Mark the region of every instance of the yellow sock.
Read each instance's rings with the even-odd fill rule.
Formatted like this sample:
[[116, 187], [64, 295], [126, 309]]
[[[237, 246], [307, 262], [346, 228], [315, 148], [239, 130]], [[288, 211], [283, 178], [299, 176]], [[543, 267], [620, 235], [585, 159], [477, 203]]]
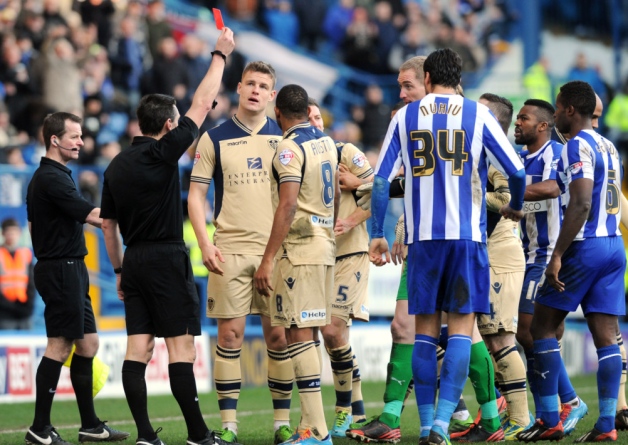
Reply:
[[272, 399], [274, 414], [274, 422], [280, 421], [289, 423], [290, 417], [290, 408], [293, 384], [294, 382], [294, 368], [288, 350], [282, 351], [269, 350], [267, 350], [268, 358], [268, 384]]
[[299, 393], [301, 409], [301, 418], [299, 429], [310, 429], [314, 437], [321, 440], [328, 435], [328, 430], [326, 424], [320, 388], [320, 365], [317, 352], [313, 341], [307, 342], [299, 342], [289, 345], [288, 349], [294, 366], [295, 379]]
[[336, 404], [335, 408], [336, 412], [342, 411], [351, 412], [352, 384], [353, 362], [353, 355], [350, 343], [339, 348], [333, 349], [327, 349], [330, 358], [336, 397]]
[[506, 400], [511, 421], [521, 426], [525, 427], [530, 423], [526, 387], [526, 372], [525, 367], [516, 346], [513, 345], [502, 349], [494, 355], [495, 365], [495, 378], [498, 383], [502, 394]]
[[218, 401], [222, 423], [224, 424], [237, 422], [236, 415], [237, 405], [240, 393], [241, 383], [241, 376], [240, 357], [241, 349], [227, 349], [217, 345], [214, 366], [214, 380]]
[[357, 360], [355, 353], [353, 356], [352, 386], [351, 406], [352, 411], [353, 421], [354, 422], [360, 421], [366, 418], [363, 399], [361, 388], [361, 377], [360, 373], [359, 364]]
[[314, 343], [315, 348], [318, 356], [320, 367], [320, 374], [322, 374], [322, 370], [323, 362], [322, 356], [321, 341], [319, 340], [315, 340]]

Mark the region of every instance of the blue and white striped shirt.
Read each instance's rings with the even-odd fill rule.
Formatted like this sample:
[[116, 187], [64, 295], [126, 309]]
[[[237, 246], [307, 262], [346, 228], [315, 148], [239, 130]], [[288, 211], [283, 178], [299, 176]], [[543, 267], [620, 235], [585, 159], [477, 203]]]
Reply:
[[[525, 256], [527, 264], [540, 263], [547, 264], [550, 259], [558, 237], [562, 220], [561, 196], [556, 198], [524, 203], [524, 217], [521, 221], [521, 229]], [[557, 169], [564, 146], [556, 141], [549, 141], [536, 152], [531, 154], [527, 150], [523, 150], [520, 154], [526, 170], [526, 186], [548, 180], [556, 180], [562, 186], [558, 177]]]
[[406, 244], [426, 240], [469, 240], [479, 242], [486, 242], [486, 217], [485, 188], [489, 160], [507, 178], [523, 169], [521, 161], [496, 120], [487, 107], [457, 95], [439, 94], [429, 94], [420, 101], [416, 101], [399, 110], [390, 124], [376, 168], [376, 175], [389, 181], [393, 180], [403, 162], [405, 169], [406, 188], [405, 197]]
[[617, 236], [621, 235], [619, 225], [621, 216], [620, 207], [622, 168], [618, 152], [612, 142], [592, 130], [582, 130], [568, 142], [562, 154], [561, 164], [564, 174], [566, 189], [563, 205], [568, 206], [569, 202], [569, 185], [572, 181], [583, 178], [593, 180], [591, 207], [587, 220], [574, 240], [582, 240], [587, 238]]

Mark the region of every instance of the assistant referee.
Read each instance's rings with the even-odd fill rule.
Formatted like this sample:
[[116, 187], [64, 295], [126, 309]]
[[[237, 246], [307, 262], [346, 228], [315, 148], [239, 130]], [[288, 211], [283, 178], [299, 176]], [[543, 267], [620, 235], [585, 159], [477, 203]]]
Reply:
[[[138, 430], [137, 444], [163, 445], [148, 418], [145, 375], [146, 366], [152, 356], [155, 336], [164, 337], [169, 352], [169, 375], [172, 392], [180, 407], [188, 429], [187, 445], [224, 444], [206, 425], [200, 410], [193, 368], [196, 355], [193, 336], [200, 335], [200, 306], [188, 253], [183, 240], [183, 222], [178, 160], [194, 142], [219, 90], [227, 56], [234, 50], [233, 32], [225, 27], [216, 44], [211, 65], [195, 94], [189, 111], [180, 119], [173, 97], [160, 94], [146, 95], [140, 102], [137, 113], [142, 136], [134, 138], [132, 145], [114, 158], [104, 175], [101, 215], [107, 251], [117, 277], [119, 297], [124, 301], [126, 315], [127, 351], [122, 370], [123, 388]], [[118, 236], [118, 227], [127, 248], [124, 254]]]
[[51, 424], [50, 413], [62, 366], [70, 354], [73, 343], [77, 347], [70, 366], [70, 374], [79, 409], [81, 424], [79, 431], [79, 442], [106, 442], [124, 440], [130, 434], [111, 429], [96, 416], [92, 397], [93, 375], [93, 359], [98, 349], [99, 342], [89, 293], [89, 280], [84, 258], [87, 253], [82, 224], [87, 223], [100, 228], [102, 221], [99, 216], [100, 210], [80, 196], [67, 165], [69, 161], [78, 159], [80, 149], [83, 145], [80, 118], [70, 113], [58, 112], [48, 116], [44, 121], [43, 130], [46, 152], [28, 187], [26, 202], [28, 219], [34, 253], [38, 261], [34, 268], [35, 285], [45, 304], [44, 316], [48, 340], [46, 350], [37, 369], [35, 416], [25, 438], [27, 444], [43, 444], [70, 445], [59, 436]]

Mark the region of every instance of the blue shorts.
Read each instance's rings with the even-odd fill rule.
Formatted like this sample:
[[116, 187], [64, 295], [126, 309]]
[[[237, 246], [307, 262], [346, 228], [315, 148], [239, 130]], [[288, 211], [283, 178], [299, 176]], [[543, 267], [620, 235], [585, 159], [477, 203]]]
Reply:
[[534, 304], [540, 285], [544, 284], [545, 278], [544, 273], [546, 269], [546, 262], [538, 263], [526, 264], [526, 268], [524, 281], [520, 297], [518, 313], [524, 313], [532, 315], [534, 312]]
[[409, 314], [432, 314], [438, 311], [466, 314], [471, 313], [490, 313], [489, 295], [490, 276], [486, 244], [465, 240], [435, 240], [433, 241], [419, 241], [408, 245], [407, 268], [408, 266], [407, 281]]
[[558, 279], [566, 285], [564, 292], [558, 292], [545, 281], [539, 290], [536, 302], [557, 309], [574, 312], [580, 304], [584, 314], [593, 313], [600, 313], [612, 315], [625, 315], [626, 307], [624, 291], [624, 275], [626, 268], [626, 260], [622, 236], [592, 238], [573, 242], [562, 257], [562, 264]]

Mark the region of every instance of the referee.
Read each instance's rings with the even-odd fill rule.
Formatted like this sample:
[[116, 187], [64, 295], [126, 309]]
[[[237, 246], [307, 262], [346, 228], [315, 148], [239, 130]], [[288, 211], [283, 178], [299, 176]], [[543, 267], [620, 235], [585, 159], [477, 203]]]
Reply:
[[[145, 95], [136, 109], [142, 136], [134, 138], [131, 146], [114, 158], [104, 175], [101, 216], [107, 251], [117, 277], [118, 293], [126, 308], [127, 351], [122, 370], [122, 379], [126, 397], [138, 430], [137, 444], [163, 445], [148, 418], [145, 376], [146, 366], [152, 356], [155, 336], [165, 338], [169, 356], [169, 378], [172, 392], [180, 407], [188, 429], [187, 445], [225, 443], [208, 429], [201, 414], [193, 371], [196, 354], [193, 337], [200, 334], [200, 306], [188, 253], [183, 240], [183, 222], [178, 160], [199, 135], [199, 130], [219, 90], [226, 58], [234, 49], [233, 32], [225, 27], [216, 44], [211, 65], [195, 94], [189, 111], [180, 119], [173, 97], [159, 94]], [[127, 248], [124, 254], [118, 235], [118, 229]]]
[[80, 118], [70, 113], [57, 112], [46, 117], [43, 128], [46, 152], [28, 187], [27, 198], [27, 212], [34, 253], [38, 261], [34, 269], [35, 285], [45, 304], [44, 316], [48, 340], [46, 349], [37, 370], [35, 416], [25, 438], [26, 444], [52, 444], [63, 445], [70, 444], [62, 439], [51, 424], [50, 417], [52, 404], [63, 364], [67, 359], [74, 343], [77, 347], [70, 368], [71, 379], [78, 405], [81, 421], [79, 432], [79, 442], [108, 442], [124, 440], [130, 434], [114, 430], [98, 419], [95, 413], [92, 394], [92, 365], [99, 343], [90, 297], [88, 293], [89, 281], [87, 270], [83, 259], [87, 252], [83, 231], [83, 224], [88, 223], [96, 227], [101, 227], [100, 209], [86, 201], [79, 195], [67, 165], [69, 161], [78, 159], [80, 149], [83, 145]]

